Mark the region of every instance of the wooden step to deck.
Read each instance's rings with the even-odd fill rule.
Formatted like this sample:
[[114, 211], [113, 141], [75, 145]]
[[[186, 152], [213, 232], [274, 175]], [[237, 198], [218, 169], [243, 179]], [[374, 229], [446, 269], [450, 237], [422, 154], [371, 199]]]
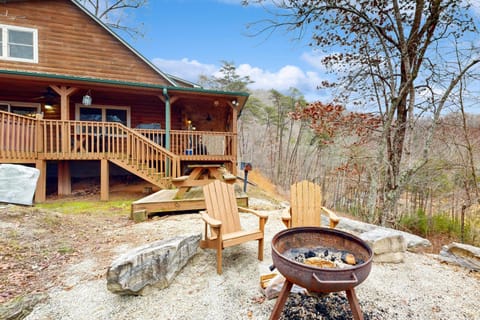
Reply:
[[[153, 215], [156, 213], [178, 213], [184, 211], [198, 211], [206, 209], [205, 202], [203, 195], [203, 189], [200, 187], [193, 187], [183, 195], [181, 199], [177, 199], [176, 196], [178, 189], [161, 190], [136, 201], [131, 204], [131, 219], [134, 212], [145, 210], [147, 216]], [[244, 207], [248, 207], [248, 197], [246, 193], [244, 193], [241, 187], [235, 184], [235, 192], [238, 206]]]

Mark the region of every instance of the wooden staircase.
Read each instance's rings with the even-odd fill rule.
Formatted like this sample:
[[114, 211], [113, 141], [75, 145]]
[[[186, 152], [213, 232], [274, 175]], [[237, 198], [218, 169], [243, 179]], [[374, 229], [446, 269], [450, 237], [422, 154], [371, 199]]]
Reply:
[[108, 160], [118, 166], [163, 189], [168, 189], [172, 187], [171, 178], [178, 177], [180, 169], [180, 158], [176, 155], [142, 135], [135, 131], [122, 125], [118, 124], [119, 128], [115, 128], [116, 135], [122, 136], [122, 141], [125, 145], [126, 153], [109, 153]]
[[38, 160], [107, 160], [151, 183], [163, 189], [171, 187], [171, 179], [179, 176], [180, 168], [180, 157], [136, 131], [127, 127], [120, 123], [108, 122], [56, 120], [48, 120], [28, 117], [0, 111], [0, 163], [34, 163]]
[[158, 172], [147, 165], [141, 166], [143, 165], [136, 165], [131, 162], [117, 159], [110, 159], [109, 161], [113, 163], [131, 173], [137, 175], [137, 176], [162, 189], [168, 189], [172, 187], [172, 178], [165, 175], [165, 172]]

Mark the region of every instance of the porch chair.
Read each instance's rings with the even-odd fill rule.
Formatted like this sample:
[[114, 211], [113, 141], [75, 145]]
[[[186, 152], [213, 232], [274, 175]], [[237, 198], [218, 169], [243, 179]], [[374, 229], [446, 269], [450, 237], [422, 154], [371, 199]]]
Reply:
[[[258, 259], [263, 261], [264, 239], [264, 226], [269, 216], [246, 208], [238, 207], [237, 204], [233, 184], [227, 184], [216, 179], [215, 181], [203, 187], [206, 206], [206, 211], [201, 211], [200, 214], [205, 223], [204, 237], [199, 244], [202, 249], [208, 248], [217, 250], [217, 273], [222, 274], [222, 252], [224, 248], [240, 244], [249, 241], [258, 240]], [[242, 229], [239, 211], [253, 214], [259, 217], [259, 228], [247, 231]]]
[[321, 215], [322, 211], [328, 215], [329, 219], [329, 227], [334, 229], [339, 222], [339, 217], [332, 211], [322, 206], [322, 195], [320, 186], [309, 181], [303, 181], [299, 182], [292, 185], [290, 191], [290, 206], [288, 216], [283, 216], [282, 221], [287, 228], [307, 226], [321, 226]]

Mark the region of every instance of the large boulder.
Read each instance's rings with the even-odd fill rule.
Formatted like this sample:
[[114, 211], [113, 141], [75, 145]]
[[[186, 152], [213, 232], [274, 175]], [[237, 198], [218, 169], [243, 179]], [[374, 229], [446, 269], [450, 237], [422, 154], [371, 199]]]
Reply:
[[450, 244], [442, 247], [439, 256], [440, 260], [451, 263], [457, 264], [469, 269], [473, 270], [480, 271], [480, 248], [469, 245], [454, 242]]
[[161, 289], [169, 286], [172, 281], [192, 256], [196, 254], [201, 237], [201, 233], [187, 236], [180, 236], [170, 239], [157, 241], [137, 248], [120, 256], [112, 262], [107, 272], [107, 286], [108, 290], [114, 293], [122, 295], [145, 295], [153, 288], [157, 288]]
[[0, 319], [5, 320], [20, 320], [26, 318], [32, 311], [37, 304], [45, 301], [48, 299], [48, 295], [44, 293], [32, 293], [13, 299], [3, 304], [0, 304]]
[[[393, 229], [362, 222], [342, 217], [341, 217], [340, 221], [336, 228], [342, 230], [360, 235], [360, 234], [374, 230], [384, 230], [385, 232], [389, 232], [400, 235], [404, 237], [407, 245], [407, 250], [414, 251], [419, 248], [424, 247], [431, 247], [431, 242], [427, 239], [417, 236], [413, 234]], [[328, 220], [325, 216], [325, 222], [323, 223], [328, 223]]]
[[0, 164], [0, 202], [24, 205], [32, 205], [33, 198], [40, 173], [38, 169], [21, 165], [7, 164]]
[[376, 262], [391, 263], [399, 263], [404, 261], [404, 258], [407, 247], [406, 241], [403, 235], [389, 230], [381, 229], [375, 229], [359, 234], [359, 237], [367, 243], [371, 247], [374, 254], [373, 260]]

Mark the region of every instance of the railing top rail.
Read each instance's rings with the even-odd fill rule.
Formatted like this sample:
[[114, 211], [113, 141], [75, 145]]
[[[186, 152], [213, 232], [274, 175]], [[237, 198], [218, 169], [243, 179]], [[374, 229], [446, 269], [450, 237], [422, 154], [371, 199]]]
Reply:
[[[194, 130], [196, 131], [190, 130], [178, 130], [174, 129], [169, 131], [173, 134], [187, 134], [192, 135], [190, 134], [203, 135], [224, 135], [222, 136], [229, 135], [233, 135], [234, 133], [233, 132], [213, 131], [206, 131]], [[166, 129], [147, 129], [131, 128], [135, 131], [140, 132], [146, 132], [150, 133], [151, 132], [166, 133]]]
[[[159, 146], [149, 139], [140, 134], [134, 130], [120, 123], [114, 122], [103, 122], [91, 121], [69, 120], [41, 120], [45, 123], [57, 123], [59, 122], [65, 125], [67, 125], [74, 129], [78, 129], [80, 126], [80, 131], [84, 131], [81, 128], [95, 127], [100, 129], [103, 128], [108, 128], [110, 129], [115, 128], [116, 130], [115, 134], [119, 136], [125, 135], [126, 136], [130, 135], [141, 141], [146, 144], [159, 149]], [[163, 148], [161, 152], [172, 158], [177, 158], [178, 156], [170, 151]]]
[[40, 119], [29, 116], [22, 115], [5, 111], [0, 110], [0, 114], [4, 114], [9, 116], [13, 116], [18, 118], [32, 121], [36, 121]]

